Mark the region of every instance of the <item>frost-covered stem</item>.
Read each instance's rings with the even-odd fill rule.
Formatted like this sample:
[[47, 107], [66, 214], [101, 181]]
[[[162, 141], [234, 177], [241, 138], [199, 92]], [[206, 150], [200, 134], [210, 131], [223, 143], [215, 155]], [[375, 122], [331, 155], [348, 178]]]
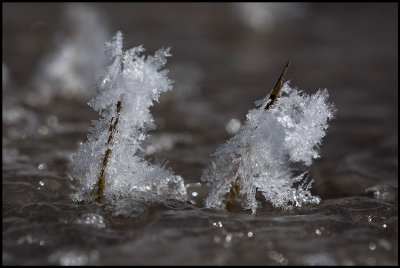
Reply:
[[[109, 158], [111, 154], [111, 150], [109, 147], [106, 151], [103, 161], [103, 163], [100, 174], [98, 182], [97, 197], [96, 201], [101, 204], [102, 200], [105, 186], [105, 171], [108, 161]], [[110, 135], [107, 141], [106, 145], [109, 145], [113, 138], [113, 134], [115, 130], [119, 120], [120, 110], [122, 105], [122, 101], [118, 101], [117, 106], [117, 116], [114, 123], [113, 122], [113, 117], [110, 122], [109, 132], [110, 130]], [[123, 57], [124, 59], [124, 54], [125, 52], [122, 53], [121, 62], [121, 67], [120, 71], [122, 72], [124, 68]]]
[[[288, 61], [283, 70], [275, 86], [271, 92], [269, 98], [270, 102], [266, 105], [265, 110], [267, 110], [272, 106], [279, 95], [283, 86], [284, 82], [284, 77], [290, 64], [290, 61]], [[232, 183], [229, 192], [229, 199], [226, 203], [226, 208], [228, 211], [232, 211], [236, 197], [239, 196], [240, 186], [239, 188], [240, 177], [238, 174], [235, 182]], [[238, 165], [235, 169], [234, 173], [236, 174], [238, 170], [239, 164]], [[250, 150], [249, 146], [247, 149]]]
[[[98, 203], [101, 203], [102, 201], [104, 191], [105, 183], [105, 171], [108, 161], [109, 158], [111, 154], [111, 150], [112, 149], [108, 148], [105, 154], [101, 171], [99, 178], [98, 184], [97, 199], [96, 199]], [[112, 118], [111, 122], [109, 130], [110, 130], [110, 135], [107, 142], [107, 145], [111, 142], [113, 137], [112, 135], [115, 130], [119, 120], [119, 115], [122, 103], [121, 101], [118, 101], [117, 106], [117, 116], [115, 121], [113, 125], [112, 122]]]
[[[239, 179], [240, 177], [238, 176], [235, 181], [231, 185], [231, 187], [229, 191], [229, 199], [226, 203], [226, 208], [228, 211], [232, 211], [234, 206], [235, 199], [239, 194], [239, 188], [240, 190], [239, 183]], [[236, 169], [238, 169], [237, 167]]]

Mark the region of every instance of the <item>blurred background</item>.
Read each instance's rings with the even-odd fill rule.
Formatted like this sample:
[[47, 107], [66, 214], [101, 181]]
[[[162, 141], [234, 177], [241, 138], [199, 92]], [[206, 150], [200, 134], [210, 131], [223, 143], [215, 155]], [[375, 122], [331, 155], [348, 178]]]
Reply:
[[[392, 3], [152, 3], [97, 3], [89, 4], [35, 3], [3, 3], [2, 117], [3, 157], [3, 264], [104, 264], [117, 262], [133, 264], [297, 264], [354, 265], [397, 264], [398, 140], [398, 3]], [[72, 153], [76, 151], [79, 140], [85, 140], [90, 121], [99, 117], [86, 103], [96, 95], [96, 80], [105, 68], [104, 44], [119, 30], [124, 34], [124, 50], [142, 44], [149, 55], [161, 47], [171, 47], [172, 56], [166, 67], [175, 83], [173, 91], [164, 95], [152, 109], [158, 127], [145, 145], [148, 159], [167, 159], [169, 167], [184, 178], [189, 187], [200, 187], [199, 180], [202, 171], [210, 162], [209, 156], [217, 147], [239, 131], [248, 110], [254, 108], [254, 102], [266, 96], [274, 86], [287, 60], [292, 61], [286, 78], [292, 85], [310, 94], [326, 87], [337, 111], [320, 148], [322, 157], [306, 169], [315, 180], [312, 192], [320, 196], [338, 219], [348, 217], [351, 221], [331, 230], [331, 240], [316, 242], [314, 229], [310, 231], [314, 235], [298, 238], [309, 242], [309, 250], [301, 255], [296, 251], [305, 246], [296, 240], [289, 246], [276, 241], [288, 240], [288, 228], [293, 224], [283, 225], [271, 248], [261, 241], [231, 242], [233, 231], [226, 229], [222, 238], [227, 244], [210, 239], [212, 245], [221, 245], [221, 249], [191, 249], [194, 240], [175, 243], [175, 251], [185, 248], [190, 251], [187, 259], [169, 251], [158, 243], [160, 250], [140, 252], [151, 257], [148, 262], [116, 253], [135, 249], [141, 244], [150, 248], [155, 240], [139, 240], [133, 233], [128, 242], [114, 228], [126, 229], [133, 222], [119, 222], [99, 212], [87, 220], [78, 220], [92, 210], [73, 209], [67, 195], [79, 186], [69, 176]], [[41, 230], [44, 225], [59, 229], [61, 214], [67, 215], [63, 227], [69, 223], [102, 226], [118, 237], [114, 239], [97, 236], [97, 243], [113, 246], [88, 252], [89, 244], [82, 245], [83, 249], [76, 250], [78, 238], [66, 239], [68, 232], [62, 232], [57, 239]], [[164, 210], [160, 217], [143, 219], [161, 232], [166, 227]], [[202, 210], [202, 199], [208, 194], [200, 189], [191, 201], [208, 218], [212, 217]], [[348, 251], [332, 253], [328, 248], [336, 244], [352, 245]], [[363, 225], [371, 223], [370, 218], [381, 226], [389, 226], [382, 232]], [[182, 222], [201, 222], [193, 219], [193, 214], [180, 214]], [[287, 213], [265, 211], [282, 220], [287, 223]], [[360, 233], [346, 233], [348, 226], [364, 231]], [[337, 211], [331, 207], [350, 206], [349, 210]], [[250, 228], [256, 228], [244, 218], [239, 221]], [[243, 248], [251, 248], [255, 254], [245, 255]], [[296, 225], [308, 226], [309, 222], [300, 220]], [[193, 235], [193, 239], [200, 242], [205, 237]], [[317, 215], [322, 209], [304, 214]], [[267, 254], [256, 250], [265, 246]], [[270, 224], [270, 216], [262, 226]], [[234, 248], [242, 253], [232, 254]], [[24, 249], [23, 258], [17, 256]], [[168, 241], [169, 236], [159, 233]], [[27, 222], [35, 223], [28, 228]], [[163, 224], [157, 225], [161, 217]]]

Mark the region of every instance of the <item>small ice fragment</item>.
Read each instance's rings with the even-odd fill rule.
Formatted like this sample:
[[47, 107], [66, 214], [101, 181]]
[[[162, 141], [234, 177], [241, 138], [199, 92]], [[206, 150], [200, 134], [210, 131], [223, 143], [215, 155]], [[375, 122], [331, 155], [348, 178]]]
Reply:
[[45, 163], [40, 163], [38, 166], [38, 170], [45, 170], [47, 167]]
[[237, 134], [239, 131], [241, 126], [241, 122], [237, 119], [235, 118], [231, 118], [225, 126], [226, 131], [230, 134], [233, 135]]
[[196, 192], [192, 192], [192, 196], [195, 197], [199, 194]]
[[221, 221], [217, 221], [219, 222], [213, 222], [213, 226], [220, 227], [224, 226], [222, 225]]
[[368, 222], [370, 222], [371, 224], [372, 220], [372, 216], [370, 215], [368, 215]]
[[247, 234], [247, 235], [249, 238], [253, 237], [253, 232], [249, 231]]
[[315, 230], [316, 235], [321, 236], [321, 231], [318, 229]]
[[388, 226], [385, 224], [382, 225], [384, 229], [385, 228]]
[[44, 246], [45, 245], [45, 241], [44, 240], [40, 240], [39, 244], [40, 246]]
[[44, 186], [44, 183], [41, 181], [39, 181], [39, 184], [42, 186]]

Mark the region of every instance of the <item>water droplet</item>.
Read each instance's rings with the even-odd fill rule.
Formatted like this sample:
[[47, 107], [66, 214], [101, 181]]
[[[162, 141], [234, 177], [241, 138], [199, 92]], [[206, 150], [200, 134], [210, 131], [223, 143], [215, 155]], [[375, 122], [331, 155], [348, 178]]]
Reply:
[[229, 243], [232, 239], [232, 234], [229, 233], [225, 238], [225, 241]]
[[195, 197], [199, 194], [196, 192], [192, 192], [192, 196]]
[[321, 231], [318, 229], [315, 230], [316, 235], [321, 236]]
[[41, 181], [39, 181], [39, 184], [42, 186], [44, 186], [44, 183]]
[[40, 239], [40, 243], [39, 241], [40, 246], [44, 246], [45, 245], [45, 241], [41, 240]]
[[373, 251], [376, 249], [376, 244], [372, 242], [369, 244], [369, 249]]
[[38, 165], [38, 169], [41, 170], [45, 170], [47, 167], [45, 163], [41, 163]]
[[252, 233], [251, 231], [247, 233], [247, 236], [251, 238], [252, 236], [253, 238], [253, 231]]
[[83, 215], [74, 221], [74, 223], [88, 225], [90, 225], [96, 228], [103, 229], [101, 228], [106, 228], [107, 224], [106, 220], [100, 215], [99, 215], [92, 213], [88, 213]]
[[384, 229], [385, 228], [388, 226], [385, 224], [382, 225]]
[[372, 216], [370, 214], [368, 217], [368, 222], [370, 222], [371, 224], [372, 220]]

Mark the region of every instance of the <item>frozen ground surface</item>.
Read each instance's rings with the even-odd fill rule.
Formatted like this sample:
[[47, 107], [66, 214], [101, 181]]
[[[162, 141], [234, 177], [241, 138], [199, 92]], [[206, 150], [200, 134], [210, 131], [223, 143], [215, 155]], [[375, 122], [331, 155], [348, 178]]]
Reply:
[[[90, 121], [98, 118], [82, 97], [66, 98], [64, 94], [41, 106], [32, 97], [41, 98], [39, 93], [33, 94], [32, 82], [41, 59], [56, 48], [55, 36], [67, 35], [66, 26], [59, 19], [65, 6], [58, 4], [9, 4], [3, 4], [3, 143], [2, 201], [3, 237], [2, 260], [4, 265], [177, 264], [343, 265], [398, 265], [398, 65], [398, 4], [287, 4], [280, 6], [243, 6], [239, 4], [99, 4], [95, 5], [111, 32], [124, 31], [127, 48], [143, 44], [150, 53], [161, 47], [171, 46], [172, 57], [167, 66], [176, 82], [175, 91], [164, 96], [152, 110], [158, 126], [145, 148], [150, 159], [166, 159], [175, 172], [184, 177], [192, 203], [172, 203], [168, 205], [140, 204], [124, 201], [116, 208], [74, 204], [69, 196], [79, 185], [69, 177], [72, 153], [76, 151], [78, 140], [85, 139]], [[230, 213], [203, 208], [208, 188], [198, 184], [202, 171], [209, 163], [209, 154], [233, 134], [255, 101], [264, 97], [274, 85], [288, 58], [292, 63], [287, 75], [293, 85], [313, 94], [318, 88], [327, 88], [338, 110], [337, 117], [331, 123], [321, 149], [322, 157], [307, 169], [315, 181], [312, 192], [322, 198], [322, 204], [288, 211], [279, 210], [264, 204], [253, 217], [249, 211]]]

